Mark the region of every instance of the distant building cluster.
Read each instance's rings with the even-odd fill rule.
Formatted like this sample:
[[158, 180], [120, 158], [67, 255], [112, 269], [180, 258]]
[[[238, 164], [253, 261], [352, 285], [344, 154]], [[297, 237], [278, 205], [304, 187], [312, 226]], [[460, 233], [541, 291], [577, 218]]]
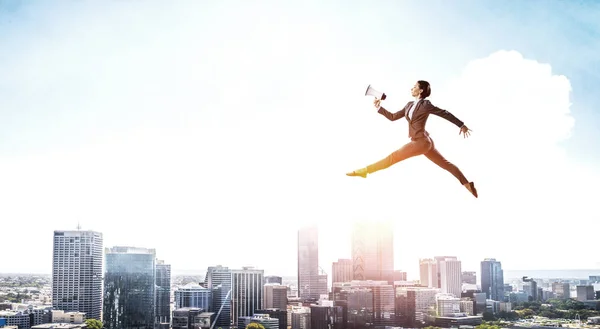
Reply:
[[189, 329], [244, 328], [254, 322], [262, 324], [266, 329], [309, 329], [413, 328], [431, 325], [446, 328], [481, 324], [485, 313], [495, 314], [512, 311], [512, 304], [527, 301], [545, 301], [552, 298], [565, 299], [574, 298], [584, 303], [598, 306], [599, 294], [594, 285], [600, 282], [600, 277], [593, 276], [574, 285], [570, 281], [527, 278], [507, 282], [500, 261], [490, 257], [481, 261], [479, 272], [464, 270], [457, 256], [437, 256], [419, 259], [419, 280], [408, 281], [406, 272], [394, 268], [394, 239], [391, 224], [380, 222], [363, 222], [354, 225], [351, 238], [351, 258], [334, 261], [329, 274], [319, 266], [319, 236], [317, 227], [304, 227], [297, 232], [297, 276], [294, 282], [286, 282], [282, 276], [265, 276], [264, 270], [251, 267], [235, 268], [219, 265], [209, 266], [202, 281], [174, 284], [170, 265], [157, 258], [155, 249], [122, 246], [104, 247], [102, 232], [76, 230], [54, 232], [51, 287], [47, 293], [41, 288], [25, 288], [26, 292], [36, 299], [2, 303], [2, 296], [8, 293], [0, 289], [0, 329], [71, 329], [86, 328], [88, 319], [100, 320], [106, 329]]

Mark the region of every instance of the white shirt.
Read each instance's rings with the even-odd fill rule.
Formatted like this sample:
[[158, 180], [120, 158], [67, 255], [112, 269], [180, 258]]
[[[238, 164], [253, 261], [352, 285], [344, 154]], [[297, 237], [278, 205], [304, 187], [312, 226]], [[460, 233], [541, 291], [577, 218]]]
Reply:
[[421, 99], [417, 98], [416, 98], [411, 108], [410, 108], [406, 114], [406, 115], [408, 119], [412, 119], [411, 116], [411, 115], [414, 111], [418, 103]]

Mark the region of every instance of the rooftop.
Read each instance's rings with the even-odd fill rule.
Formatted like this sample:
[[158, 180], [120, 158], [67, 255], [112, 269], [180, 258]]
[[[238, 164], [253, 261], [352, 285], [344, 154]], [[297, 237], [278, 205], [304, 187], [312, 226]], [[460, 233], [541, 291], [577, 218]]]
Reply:
[[45, 323], [47, 324], [42, 324], [30, 327], [33, 329], [75, 329], [87, 327], [88, 326], [84, 323], [80, 324], [64, 323]]

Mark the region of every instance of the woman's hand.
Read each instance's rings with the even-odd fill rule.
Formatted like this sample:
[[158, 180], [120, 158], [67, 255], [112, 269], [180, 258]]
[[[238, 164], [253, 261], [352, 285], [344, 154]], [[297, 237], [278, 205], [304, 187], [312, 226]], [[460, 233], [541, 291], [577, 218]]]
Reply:
[[376, 98], [374, 101], [374, 106], [375, 106], [378, 111], [381, 106], [381, 100]]
[[466, 138], [470, 136], [470, 134], [471, 130], [465, 125], [464, 125], [460, 128], [459, 135], [462, 133], [464, 136], [464, 138]]

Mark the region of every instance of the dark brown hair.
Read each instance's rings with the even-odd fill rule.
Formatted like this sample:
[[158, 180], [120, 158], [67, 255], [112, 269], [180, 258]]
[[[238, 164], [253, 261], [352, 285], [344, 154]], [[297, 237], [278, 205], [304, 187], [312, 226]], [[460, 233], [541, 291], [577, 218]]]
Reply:
[[421, 99], [425, 99], [425, 98], [430, 96], [431, 94], [431, 88], [430, 83], [424, 80], [420, 80], [416, 83], [418, 83], [420, 89], [422, 89], [422, 91], [420, 95]]

